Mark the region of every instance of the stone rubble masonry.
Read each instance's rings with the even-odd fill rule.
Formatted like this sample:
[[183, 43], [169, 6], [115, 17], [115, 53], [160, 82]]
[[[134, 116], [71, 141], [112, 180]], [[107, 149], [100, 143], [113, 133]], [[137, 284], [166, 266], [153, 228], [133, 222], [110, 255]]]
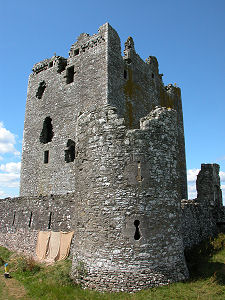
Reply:
[[197, 189], [197, 198], [192, 200], [181, 200], [182, 214], [182, 228], [184, 244], [184, 248], [188, 249], [197, 244], [201, 241], [215, 235], [219, 232], [225, 230], [225, 209], [222, 202], [222, 192], [220, 188], [219, 165], [217, 164], [202, 164], [201, 169], [197, 177], [196, 185]]
[[[76, 181], [79, 188], [77, 200], [77, 212], [75, 226], [76, 237], [74, 245], [74, 257], [72, 271], [72, 277], [85, 287], [91, 288], [96, 285], [102, 290], [106, 290], [111, 286], [118, 290], [137, 290], [147, 286], [153, 286], [159, 283], [165, 283], [186, 279], [188, 274], [184, 258], [180, 219], [180, 208], [177, 166], [177, 115], [176, 110], [157, 107], [146, 116], [140, 120], [140, 129], [126, 129], [124, 119], [119, 119], [115, 109], [110, 106], [105, 106], [96, 111], [84, 113], [78, 118], [77, 127], [77, 155], [76, 164], [79, 174]], [[79, 271], [80, 262], [85, 262], [85, 267], [88, 273], [88, 279], [80, 280]], [[135, 221], [139, 222], [140, 239], [135, 240]]]
[[25, 118], [21, 176], [20, 197], [0, 199], [0, 245], [34, 256], [38, 230], [75, 231], [71, 249], [72, 265], [71, 276], [75, 282], [87, 288], [103, 291], [133, 291], [187, 279], [188, 275], [184, 254], [184, 250], [217, 233], [224, 222], [224, 209], [222, 205], [218, 165], [203, 165], [197, 180], [198, 198], [193, 200], [187, 200], [187, 184], [181, 89], [172, 85], [164, 86], [156, 58], [152, 55], [144, 62], [135, 51], [133, 39], [129, 37], [125, 44], [124, 56], [121, 55], [121, 46], [119, 36], [107, 22], [99, 28], [98, 33], [91, 36], [83, 32], [71, 47], [68, 59], [56, 55], [34, 65], [33, 72], [29, 77]]
[[63, 196], [51, 195], [43, 197], [23, 197], [0, 199], [0, 221], [1, 219], [0, 228], [0, 244], [12, 250], [35, 256], [36, 243], [39, 230], [48, 231], [48, 230], [57, 231], [72, 231], [72, 223], [73, 211], [75, 207], [75, 200], [73, 194]]
[[[110, 25], [107, 23], [100, 27], [98, 33], [91, 36], [82, 33], [78, 38], [77, 42], [72, 45], [67, 59], [58, 56], [54, 56], [35, 65], [29, 79], [25, 117], [21, 175], [20, 196], [35, 196], [53, 194], [64, 194], [75, 191], [76, 179], [78, 171], [75, 167], [75, 163], [65, 163], [65, 152], [68, 139], [76, 141], [77, 119], [82, 113], [92, 111], [107, 104], [117, 108], [118, 117], [124, 118], [126, 127], [132, 129], [139, 128], [141, 118], [146, 116], [156, 105], [175, 109], [177, 113], [178, 141], [177, 155], [178, 159], [179, 186], [180, 198], [187, 198], [187, 190], [186, 167], [181, 96], [180, 89], [171, 85], [164, 87], [162, 77], [159, 73], [157, 59], [151, 55], [145, 63], [135, 51], [133, 41], [130, 36], [125, 45], [124, 56], [121, 55], [121, 48], [119, 36]], [[51, 118], [53, 137], [51, 141], [46, 143], [40, 143], [40, 135], [46, 118]], [[44, 164], [44, 154], [48, 150], [49, 162]], [[73, 82], [67, 83], [69, 78]]]

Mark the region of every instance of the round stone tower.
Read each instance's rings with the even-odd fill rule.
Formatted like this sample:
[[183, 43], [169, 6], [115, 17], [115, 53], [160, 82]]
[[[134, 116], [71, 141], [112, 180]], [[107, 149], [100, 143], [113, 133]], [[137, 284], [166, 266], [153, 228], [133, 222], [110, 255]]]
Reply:
[[157, 107], [146, 116], [140, 120], [140, 129], [127, 129], [124, 124], [124, 118], [119, 118], [114, 107], [106, 105], [101, 108], [84, 113], [79, 116], [77, 121], [76, 150], [76, 167], [78, 171], [76, 179], [76, 212], [74, 216], [74, 226], [76, 237], [73, 252], [73, 259], [72, 276], [75, 282], [79, 283], [84, 287], [115, 291], [134, 291], [144, 288], [168, 283], [185, 279], [189, 276], [184, 258], [180, 223], [179, 177], [177, 169], [177, 138], [178, 134], [176, 110]]

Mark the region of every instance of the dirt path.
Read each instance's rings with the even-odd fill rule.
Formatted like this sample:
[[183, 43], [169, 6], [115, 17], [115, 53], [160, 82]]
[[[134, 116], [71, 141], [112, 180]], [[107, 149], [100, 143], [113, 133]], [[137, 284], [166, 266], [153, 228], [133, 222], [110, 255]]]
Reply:
[[[24, 287], [21, 283], [16, 280], [12, 278], [8, 279], [4, 278], [4, 276], [1, 276], [0, 279], [1, 285], [3, 285], [3, 295], [2, 295], [1, 294], [0, 299], [24, 299], [28, 300], [30, 299], [26, 296], [26, 292]], [[1, 298], [2, 296], [3, 296], [3, 298]]]

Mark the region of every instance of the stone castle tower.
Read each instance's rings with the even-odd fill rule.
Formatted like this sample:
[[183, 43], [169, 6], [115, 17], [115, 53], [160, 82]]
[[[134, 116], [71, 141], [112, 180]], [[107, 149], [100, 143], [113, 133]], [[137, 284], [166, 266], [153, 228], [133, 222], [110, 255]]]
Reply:
[[[113, 290], [114, 285], [119, 290], [123, 289], [132, 290], [187, 278], [188, 274], [184, 258], [180, 218], [180, 199], [187, 198], [186, 167], [182, 108], [180, 88], [170, 85], [164, 86], [159, 72], [157, 59], [151, 55], [145, 62], [135, 52], [133, 39], [129, 37], [125, 44], [124, 56], [121, 55], [120, 39], [114, 29], [107, 23], [100, 27], [98, 33], [92, 36], [81, 34], [70, 50], [68, 59], [58, 56], [54, 56], [35, 65], [29, 80], [25, 120], [20, 193], [21, 197], [73, 194], [75, 199], [72, 213], [72, 226], [75, 231], [72, 277], [85, 286]], [[78, 274], [81, 266], [87, 270], [88, 280]]]
[[[188, 277], [183, 251], [183, 244], [180, 219], [181, 213], [180, 200], [187, 197], [187, 187], [183, 120], [180, 88], [170, 85], [164, 86], [159, 72], [157, 59], [151, 56], [144, 62], [135, 51], [133, 39], [129, 37], [125, 44], [124, 56], [121, 55], [120, 39], [114, 29], [107, 23], [99, 28], [98, 33], [92, 36], [81, 34], [71, 48], [68, 59], [58, 56], [54, 56], [35, 65], [29, 79], [24, 131], [20, 196], [23, 197], [73, 194], [72, 225], [75, 231], [72, 277], [85, 286], [102, 289], [133, 290], [184, 279]], [[87, 278], [78, 274], [82, 266], [87, 272]]]
[[[59, 194], [63, 194], [76, 191], [76, 186], [81, 174], [78, 158], [87, 150], [87, 144], [80, 149], [81, 138], [79, 134], [80, 126], [87, 115], [110, 107], [117, 114], [117, 118], [124, 118], [123, 125], [126, 130], [140, 129], [140, 120], [148, 115], [155, 107], [160, 106], [176, 110], [177, 147], [175, 157], [177, 162], [179, 199], [187, 198], [186, 168], [184, 138], [182, 109], [180, 88], [170, 85], [164, 86], [162, 80], [162, 74], [159, 74], [157, 58], [151, 56], [144, 62], [135, 51], [133, 39], [129, 37], [125, 44], [124, 57], [121, 56], [120, 40], [116, 32], [108, 23], [99, 28], [98, 34], [91, 36], [87, 34], [81, 34], [76, 43], [71, 46], [68, 59], [58, 56], [54, 56], [35, 65], [29, 79], [25, 121], [20, 196]], [[132, 158], [136, 163], [145, 166], [145, 150], [140, 147], [139, 151], [143, 157], [139, 154], [137, 158]], [[131, 175], [140, 168], [133, 166], [133, 170], [127, 171]], [[84, 124], [86, 133], [86, 140], [89, 133], [88, 126]], [[136, 150], [131, 148], [129, 153], [135, 156]], [[148, 174], [143, 179], [143, 183], [147, 180]], [[153, 160], [150, 165], [158, 165]], [[97, 176], [94, 172], [90, 178]], [[90, 134], [94, 138], [95, 132]], [[119, 156], [124, 154], [118, 152]]]
[[135, 51], [134, 43], [131, 37], [127, 38], [123, 57], [121, 53], [120, 40], [115, 30], [107, 23], [100, 27], [98, 33], [92, 36], [81, 34], [71, 48], [68, 59], [56, 55], [35, 65], [29, 79], [24, 131], [21, 177], [20, 197], [0, 199], [0, 245], [35, 256], [36, 243], [39, 231], [75, 232], [71, 248], [72, 266], [71, 275], [74, 281], [85, 287], [113, 291], [135, 291], [145, 288], [169, 283], [189, 278], [184, 255], [184, 250], [215, 234], [225, 227], [225, 210], [222, 204], [222, 195], [220, 187], [219, 164], [203, 164], [197, 178], [197, 189], [198, 195], [196, 199], [187, 200], [187, 187], [183, 119], [180, 88], [170, 85], [164, 86], [159, 72], [157, 59], [151, 56], [144, 62]]

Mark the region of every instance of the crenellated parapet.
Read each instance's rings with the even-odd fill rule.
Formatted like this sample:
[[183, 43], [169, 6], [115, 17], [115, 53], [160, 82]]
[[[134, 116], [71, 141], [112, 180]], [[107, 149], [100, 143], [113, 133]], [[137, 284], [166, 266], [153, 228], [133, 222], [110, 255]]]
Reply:
[[103, 35], [99, 34], [91, 36], [89, 34], [83, 33], [78, 38], [77, 42], [76, 42], [72, 45], [70, 50], [69, 53], [69, 57], [71, 58], [75, 56], [80, 55], [91, 48], [98, 47], [100, 44], [105, 42], [105, 39]]
[[40, 62], [35, 64], [32, 69], [32, 72], [33, 70], [34, 74], [37, 74], [48, 69], [53, 68], [51, 67], [56, 67], [58, 73], [62, 73], [61, 72], [66, 69], [65, 68], [67, 64], [67, 59], [66, 59], [63, 57], [54, 55], [52, 58], [48, 59], [46, 59]]

